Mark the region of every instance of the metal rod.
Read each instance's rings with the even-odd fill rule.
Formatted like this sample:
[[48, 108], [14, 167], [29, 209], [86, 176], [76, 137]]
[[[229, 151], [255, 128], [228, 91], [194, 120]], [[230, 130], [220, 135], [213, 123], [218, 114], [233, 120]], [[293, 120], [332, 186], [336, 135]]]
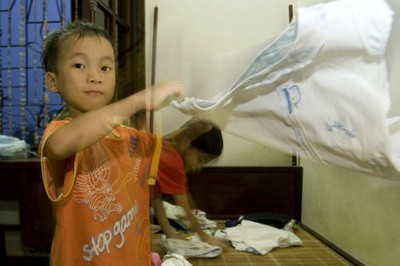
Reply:
[[[157, 37], [158, 16], [158, 6], [155, 6], [154, 10], [153, 25], [153, 30], [152, 51], [152, 55], [151, 76], [151, 83], [152, 87], [155, 83], [156, 67]], [[150, 132], [153, 132], [154, 128], [154, 112], [152, 109], [150, 112], [150, 118], [149, 122], [150, 126]], [[151, 103], [153, 106], [154, 100], [154, 96], [152, 93], [151, 98]]]
[[[292, 166], [297, 166], [299, 161], [299, 158], [297, 156], [297, 151], [294, 149], [293, 148], [292, 155]], [[292, 22], [293, 18], [293, 5], [289, 5], [289, 23]]]

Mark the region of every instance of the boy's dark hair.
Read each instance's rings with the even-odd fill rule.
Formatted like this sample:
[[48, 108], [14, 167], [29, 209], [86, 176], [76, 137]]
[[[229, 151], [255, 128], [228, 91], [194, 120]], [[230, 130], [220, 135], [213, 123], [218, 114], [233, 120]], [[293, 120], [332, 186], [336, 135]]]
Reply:
[[94, 24], [87, 22], [80, 21], [76, 21], [66, 26], [52, 31], [45, 37], [42, 55], [42, 63], [45, 71], [57, 72], [57, 68], [56, 70], [57, 63], [60, 43], [66, 38], [73, 35], [77, 35], [79, 40], [85, 36], [92, 36], [103, 37], [109, 41], [114, 48], [113, 40], [107, 31], [100, 27]]
[[199, 136], [191, 142], [191, 146], [203, 152], [214, 155], [218, 156], [221, 155], [223, 147], [223, 140], [221, 130], [215, 127], [212, 127], [212, 129], [205, 133]]

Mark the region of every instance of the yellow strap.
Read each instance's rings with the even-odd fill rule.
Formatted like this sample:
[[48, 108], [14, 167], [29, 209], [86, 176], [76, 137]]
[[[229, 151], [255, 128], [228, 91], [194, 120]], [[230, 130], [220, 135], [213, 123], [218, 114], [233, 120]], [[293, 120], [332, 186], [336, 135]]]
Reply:
[[154, 153], [149, 176], [148, 180], [148, 184], [151, 185], [155, 185], [158, 175], [158, 167], [161, 153], [162, 147], [162, 140], [161, 136], [157, 136], [156, 139], [156, 145]]

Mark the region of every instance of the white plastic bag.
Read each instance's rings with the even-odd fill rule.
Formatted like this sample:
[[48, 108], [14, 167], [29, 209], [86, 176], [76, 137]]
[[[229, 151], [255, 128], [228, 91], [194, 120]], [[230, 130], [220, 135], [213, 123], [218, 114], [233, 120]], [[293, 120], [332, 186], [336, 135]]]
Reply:
[[397, 126], [399, 118], [387, 118], [390, 103], [390, 91], [384, 54], [391, 30], [393, 12], [384, 0], [338, 0], [299, 9], [295, 17], [285, 31], [257, 55], [234, 84], [224, 92], [220, 93], [210, 100], [189, 98], [180, 103], [173, 101], [173, 106], [183, 112], [213, 122], [224, 131], [252, 141], [292, 154], [294, 150], [300, 156], [323, 163], [336, 165], [373, 175], [391, 179], [400, 180], [400, 138], [400, 126]]
[[29, 154], [29, 152], [30, 146], [23, 140], [13, 137], [4, 135], [0, 135], [0, 159], [16, 159], [27, 158]]

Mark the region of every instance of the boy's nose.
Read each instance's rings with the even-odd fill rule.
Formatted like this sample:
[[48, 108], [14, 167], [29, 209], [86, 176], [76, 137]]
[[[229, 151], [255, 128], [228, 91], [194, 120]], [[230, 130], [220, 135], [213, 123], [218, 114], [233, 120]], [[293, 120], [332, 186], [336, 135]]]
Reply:
[[100, 77], [93, 77], [89, 79], [90, 83], [102, 83], [102, 81]]
[[88, 79], [90, 83], [102, 83], [102, 81], [99, 71], [93, 70], [89, 73]]

